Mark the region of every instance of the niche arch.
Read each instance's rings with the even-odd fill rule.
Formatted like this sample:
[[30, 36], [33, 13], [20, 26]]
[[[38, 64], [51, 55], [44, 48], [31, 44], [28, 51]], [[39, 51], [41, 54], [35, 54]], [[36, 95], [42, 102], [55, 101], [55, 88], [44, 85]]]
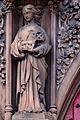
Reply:
[[76, 57], [75, 55], [75, 58], [72, 63], [67, 72], [63, 80], [62, 84], [58, 93], [57, 103], [58, 111], [58, 120], [64, 120], [66, 113], [71, 104], [71, 103], [74, 99], [77, 93], [80, 89], [80, 51]]

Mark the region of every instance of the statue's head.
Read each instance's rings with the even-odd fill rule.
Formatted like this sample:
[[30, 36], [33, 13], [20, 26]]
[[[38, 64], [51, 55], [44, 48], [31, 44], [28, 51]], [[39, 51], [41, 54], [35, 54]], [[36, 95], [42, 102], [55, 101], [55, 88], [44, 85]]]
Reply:
[[26, 21], [29, 22], [34, 18], [36, 11], [35, 7], [33, 5], [29, 4], [29, 5], [24, 6], [22, 11], [23, 13], [23, 15]]

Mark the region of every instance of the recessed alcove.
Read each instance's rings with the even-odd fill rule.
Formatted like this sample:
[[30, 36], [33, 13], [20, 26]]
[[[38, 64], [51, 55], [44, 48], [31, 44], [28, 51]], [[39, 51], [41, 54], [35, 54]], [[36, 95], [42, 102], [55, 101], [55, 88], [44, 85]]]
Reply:
[[[13, 32], [12, 37], [13, 35], [13, 40], [11, 41], [14, 41], [15, 36], [20, 27], [22, 27], [25, 23], [22, 13], [22, 8], [23, 6], [28, 4], [32, 4], [36, 6], [39, 5], [37, 6], [42, 6], [44, 11], [44, 13], [41, 20], [41, 25], [47, 33], [49, 38], [49, 43], [51, 43], [51, 37], [50, 39], [51, 33], [51, 22], [50, 13], [48, 7], [48, 1], [42, 0], [44, 1], [34, 0], [35, 1], [27, 0], [23, 0], [19, 1], [21, 0], [16, 0], [15, 3], [15, 9], [13, 11], [13, 17], [12, 15], [13, 19]], [[51, 53], [49, 53], [46, 57], [46, 61], [48, 65], [48, 71], [47, 69], [48, 75], [48, 77], [45, 84], [45, 90], [46, 104], [46, 108], [48, 112], [50, 105], [50, 104], [51, 86], [50, 88], [51, 84]], [[14, 112], [14, 114], [17, 110], [16, 101], [15, 97], [16, 99], [16, 83], [17, 69], [17, 65], [18, 61], [12, 57], [12, 76], [13, 80], [12, 84], [13, 82], [12, 87], [12, 94], [13, 92], [12, 96], [12, 100]]]

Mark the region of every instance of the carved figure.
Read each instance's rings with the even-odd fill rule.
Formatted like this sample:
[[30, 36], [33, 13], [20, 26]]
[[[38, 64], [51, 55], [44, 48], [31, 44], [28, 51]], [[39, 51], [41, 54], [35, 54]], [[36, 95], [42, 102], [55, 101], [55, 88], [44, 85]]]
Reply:
[[45, 100], [44, 93], [45, 81], [47, 77], [47, 67], [48, 67], [45, 61], [45, 55], [50, 51], [51, 47], [49, 44], [49, 42], [48, 37], [46, 33], [43, 29], [43, 28], [38, 25], [34, 22], [34, 18], [35, 18], [37, 12], [34, 6], [32, 5], [25, 5], [23, 9], [23, 14], [25, 19], [27, 23], [27, 25], [25, 25], [21, 28], [20, 29], [17, 34], [14, 41], [13, 42], [11, 46], [11, 53], [14, 57], [18, 58], [17, 78], [17, 95], [20, 94], [19, 99], [19, 105], [18, 107], [19, 111], [34, 112], [39, 112], [46, 111], [45, 106]]

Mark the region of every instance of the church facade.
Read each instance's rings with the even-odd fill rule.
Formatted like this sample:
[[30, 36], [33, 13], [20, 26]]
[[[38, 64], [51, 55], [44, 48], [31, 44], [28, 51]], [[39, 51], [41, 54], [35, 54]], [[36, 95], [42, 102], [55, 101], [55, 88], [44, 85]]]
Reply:
[[[46, 0], [1, 0], [0, 3], [0, 120], [28, 120], [39, 120], [71, 120], [80, 120], [80, 0], [50, 0], [52, 1]], [[51, 45], [51, 49], [49, 53], [45, 56], [46, 62], [48, 64], [47, 71], [47, 78], [45, 84], [45, 90], [44, 88], [45, 97], [46, 111], [44, 115], [43, 112], [39, 113], [32, 113], [31, 111], [31, 117], [28, 112], [26, 116], [30, 117], [32, 118], [25, 118], [21, 116], [23, 118], [17, 118], [15, 117], [18, 112], [18, 106], [16, 106], [17, 81], [18, 67], [18, 60], [11, 55], [11, 46], [18, 31], [23, 26], [27, 24], [22, 14], [22, 10], [25, 5], [31, 5], [35, 6], [36, 9], [38, 14], [36, 18], [36, 24], [38, 25], [46, 31], [44, 32], [48, 35], [49, 43], [50, 47]], [[43, 115], [43, 118], [41, 118], [41, 115]], [[40, 32], [39, 30], [38, 33]], [[44, 117], [47, 116], [49, 117]]]

